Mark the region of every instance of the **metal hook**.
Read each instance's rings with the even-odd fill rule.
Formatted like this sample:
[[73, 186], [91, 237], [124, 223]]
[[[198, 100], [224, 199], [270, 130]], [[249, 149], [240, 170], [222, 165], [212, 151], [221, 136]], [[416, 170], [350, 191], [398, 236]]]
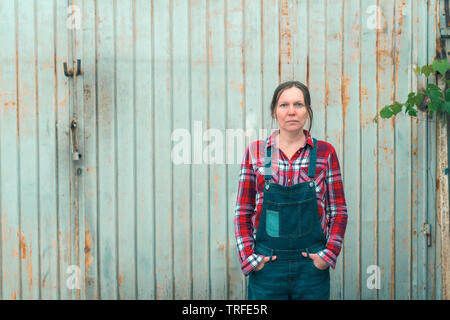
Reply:
[[[68, 70], [67, 64], [65, 61], [63, 64], [64, 70], [64, 74], [68, 77], [73, 77], [74, 73], [72, 69]], [[77, 59], [77, 66], [76, 75], [81, 75], [81, 60], [79, 59]]]
[[65, 61], [63, 64], [64, 69], [64, 73], [66, 76], [67, 77], [72, 77], [73, 75], [73, 71], [71, 70], [68, 71], [67, 67], [67, 63]]

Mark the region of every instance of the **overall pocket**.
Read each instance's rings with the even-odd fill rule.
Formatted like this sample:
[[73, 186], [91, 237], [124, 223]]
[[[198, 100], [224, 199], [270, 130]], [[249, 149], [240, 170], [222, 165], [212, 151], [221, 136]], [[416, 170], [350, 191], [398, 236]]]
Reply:
[[269, 236], [277, 238], [279, 237], [279, 213], [278, 211], [270, 210], [266, 210], [266, 232]]
[[286, 203], [279, 203], [267, 201], [266, 218], [266, 231], [269, 236], [279, 238], [297, 238], [306, 236], [312, 232], [314, 215], [314, 205], [315, 198], [305, 200]]

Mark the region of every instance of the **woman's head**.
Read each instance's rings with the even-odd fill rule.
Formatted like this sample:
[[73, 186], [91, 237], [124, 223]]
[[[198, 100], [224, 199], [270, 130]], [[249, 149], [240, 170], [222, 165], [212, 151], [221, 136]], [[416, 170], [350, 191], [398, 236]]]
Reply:
[[286, 130], [290, 131], [297, 130], [301, 130], [309, 117], [309, 127], [308, 131], [310, 131], [312, 126], [313, 114], [311, 107], [311, 102], [309, 90], [305, 85], [297, 81], [288, 81], [283, 83], [282, 83], [275, 89], [271, 104], [271, 111], [272, 117], [278, 121], [281, 130]]

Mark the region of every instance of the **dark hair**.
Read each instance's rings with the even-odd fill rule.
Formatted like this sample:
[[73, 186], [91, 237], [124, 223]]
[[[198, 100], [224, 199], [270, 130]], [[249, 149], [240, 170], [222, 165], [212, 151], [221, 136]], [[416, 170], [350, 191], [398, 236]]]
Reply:
[[273, 119], [274, 117], [275, 111], [278, 100], [284, 90], [295, 87], [302, 91], [304, 97], [304, 101], [309, 117], [309, 127], [308, 132], [310, 132], [312, 126], [313, 116], [313, 112], [311, 106], [311, 100], [309, 90], [306, 85], [298, 81], [288, 81], [283, 83], [282, 83], [275, 89], [272, 100], [271, 105], [271, 114]]

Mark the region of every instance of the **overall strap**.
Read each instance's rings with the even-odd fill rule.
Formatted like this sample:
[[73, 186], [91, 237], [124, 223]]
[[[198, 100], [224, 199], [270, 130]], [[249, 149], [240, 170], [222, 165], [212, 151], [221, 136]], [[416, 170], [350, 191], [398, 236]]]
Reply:
[[265, 145], [266, 153], [264, 164], [264, 177], [265, 181], [270, 181], [272, 177], [272, 167], [271, 162], [272, 158], [271, 153], [271, 146], [267, 146], [267, 140], [266, 143], [266, 147]]
[[309, 160], [308, 177], [313, 178], [315, 177], [316, 166], [317, 150], [317, 141], [314, 137], [313, 139], [313, 143], [314, 147], [310, 150]]

